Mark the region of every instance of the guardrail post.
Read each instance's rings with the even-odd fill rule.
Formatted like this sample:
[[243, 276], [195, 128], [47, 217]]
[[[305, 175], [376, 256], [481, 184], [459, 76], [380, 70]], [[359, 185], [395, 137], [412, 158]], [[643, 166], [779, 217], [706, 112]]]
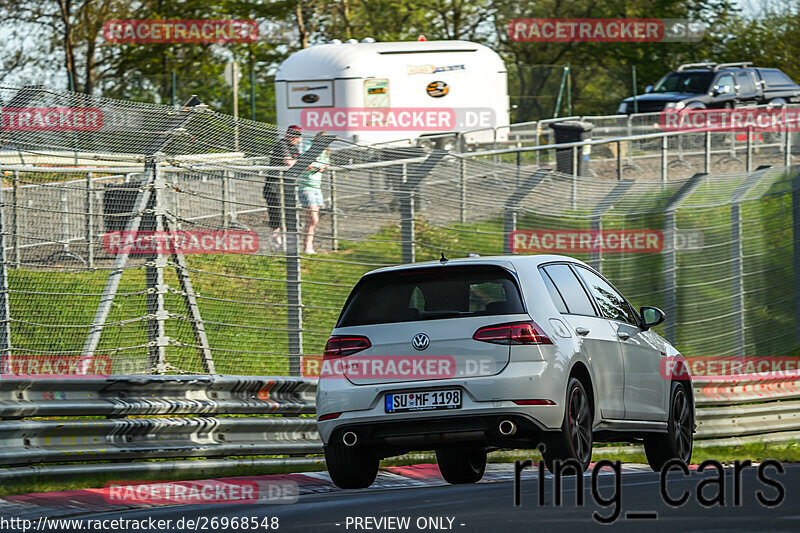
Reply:
[[3, 216], [4, 212], [3, 188], [0, 186], [0, 356], [9, 357], [11, 348], [10, 326], [9, 285], [7, 275], [6, 240], [5, 224]]
[[405, 162], [402, 166], [401, 183], [402, 190], [400, 216], [401, 214], [401, 233], [402, 263], [411, 263], [415, 262], [414, 235], [415, 232], [414, 223], [415, 210], [413, 189], [408, 182], [408, 166]]
[[330, 195], [331, 193], [330, 201], [331, 223], [332, 248], [333, 252], [338, 250], [338, 238], [339, 230], [338, 232], [337, 193], [336, 170], [331, 168], [330, 175]]
[[93, 173], [89, 172], [86, 179], [86, 226], [87, 256], [87, 265], [90, 270], [94, 268], [93, 230], [94, 218], [93, 209], [94, 209], [92, 185]]
[[20, 248], [18, 225], [18, 187], [19, 175], [18, 171], [13, 171], [12, 180], [12, 217], [11, 232], [13, 240], [15, 268], [19, 269], [21, 265]]
[[665, 323], [665, 337], [670, 343], [674, 343], [676, 339], [677, 289], [676, 253], [675, 246], [676, 222], [676, 211], [682, 202], [699, 186], [706, 173], [697, 173], [684, 183], [680, 188], [669, 200], [664, 212], [664, 230], [663, 234], [664, 244], [663, 254], [664, 260], [664, 290], [665, 298], [664, 311], [666, 316]]
[[460, 216], [460, 223], [467, 223], [467, 210], [466, 206], [467, 202], [467, 163], [466, 159], [460, 159], [459, 164], [460, 194], [460, 204], [459, 208]]

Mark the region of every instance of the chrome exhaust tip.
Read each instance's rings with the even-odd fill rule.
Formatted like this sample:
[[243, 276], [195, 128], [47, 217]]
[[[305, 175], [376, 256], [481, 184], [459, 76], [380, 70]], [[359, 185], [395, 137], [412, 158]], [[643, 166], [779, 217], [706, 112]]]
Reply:
[[358, 438], [356, 434], [352, 431], [348, 431], [343, 434], [342, 441], [346, 446], [350, 447], [354, 446], [357, 442]]
[[517, 427], [515, 423], [509, 420], [504, 420], [499, 423], [498, 429], [501, 435], [506, 436], [511, 436], [515, 434], [517, 430]]

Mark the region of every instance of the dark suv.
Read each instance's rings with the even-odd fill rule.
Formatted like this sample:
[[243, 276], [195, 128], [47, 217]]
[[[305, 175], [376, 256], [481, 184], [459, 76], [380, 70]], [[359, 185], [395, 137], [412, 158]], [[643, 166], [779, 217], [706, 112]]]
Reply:
[[695, 63], [682, 65], [676, 70], [666, 75], [654, 86], [648, 86], [645, 94], [627, 98], [620, 105], [618, 113], [638, 113], [656, 112], [668, 109], [680, 110], [684, 109], [731, 108], [745, 105], [778, 104], [800, 102], [800, 87], [778, 68], [755, 68], [748, 62], [741, 63]]

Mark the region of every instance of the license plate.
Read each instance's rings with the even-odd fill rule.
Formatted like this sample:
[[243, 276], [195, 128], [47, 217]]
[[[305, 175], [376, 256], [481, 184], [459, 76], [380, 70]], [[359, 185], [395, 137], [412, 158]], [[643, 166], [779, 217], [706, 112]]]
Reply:
[[401, 393], [390, 393], [385, 395], [385, 412], [390, 413], [433, 410], [444, 409], [457, 409], [461, 407], [461, 391], [457, 389], [452, 390], [444, 390]]

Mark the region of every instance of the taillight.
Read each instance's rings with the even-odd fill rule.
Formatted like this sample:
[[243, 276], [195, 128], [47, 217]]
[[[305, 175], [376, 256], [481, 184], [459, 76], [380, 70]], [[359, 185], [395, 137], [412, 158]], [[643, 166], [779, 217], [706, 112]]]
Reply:
[[544, 405], [549, 406], [556, 405], [552, 400], [542, 400], [536, 399], [538, 400], [513, 400], [513, 404], [514, 403], [518, 405], [529, 406], [531, 405], [540, 406]]
[[368, 338], [361, 336], [331, 336], [328, 340], [325, 346], [323, 359], [342, 357], [348, 356], [356, 353], [371, 347], [371, 344]]
[[529, 345], [542, 344], [553, 344], [550, 340], [534, 321], [526, 321], [494, 325], [481, 328], [476, 331], [473, 336], [474, 340], [499, 344]]
[[323, 421], [328, 420], [335, 419], [341, 416], [342, 412], [333, 412], [335, 413], [330, 413], [323, 415], [319, 416], [319, 421]]

